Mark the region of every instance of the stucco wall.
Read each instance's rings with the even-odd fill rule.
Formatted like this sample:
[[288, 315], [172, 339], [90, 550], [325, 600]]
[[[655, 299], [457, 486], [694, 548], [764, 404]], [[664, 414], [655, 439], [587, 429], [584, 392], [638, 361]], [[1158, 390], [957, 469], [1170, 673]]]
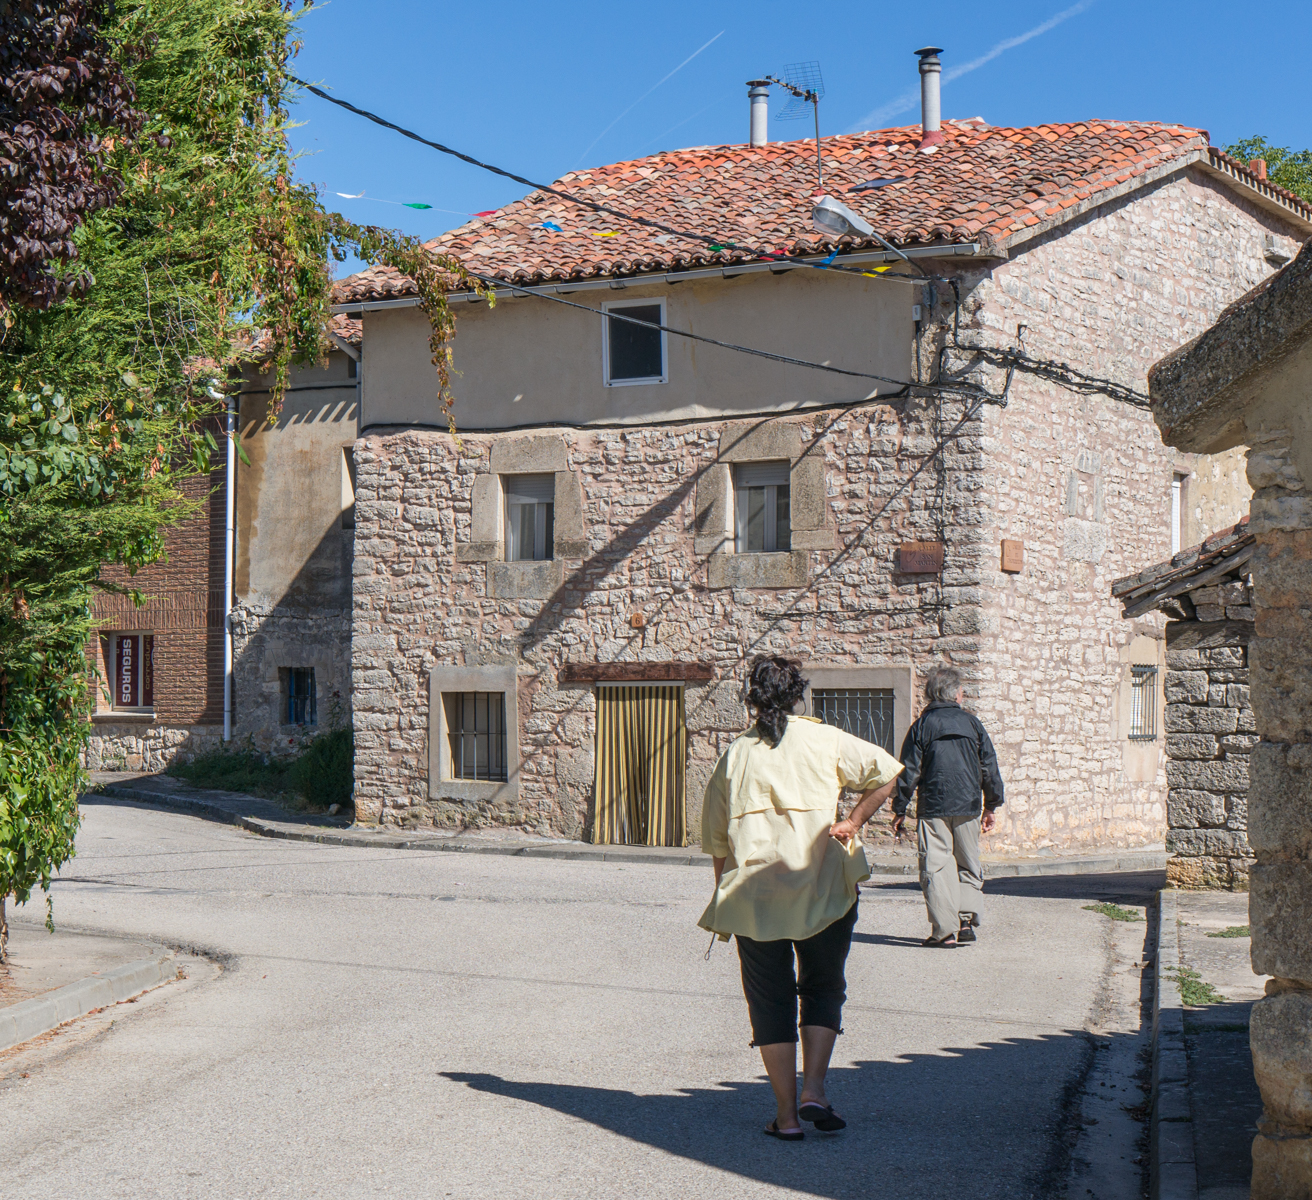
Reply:
[[[1018, 372], [1006, 411], [988, 413], [989, 484], [980, 495], [982, 577], [988, 598], [981, 622], [978, 710], [995, 734], [1009, 797], [995, 845], [1070, 847], [1160, 841], [1165, 823], [1166, 780], [1162, 753], [1149, 774], [1142, 750], [1131, 750], [1118, 717], [1120, 693], [1132, 662], [1161, 661], [1161, 648], [1130, 653], [1134, 639], [1161, 639], [1164, 622], [1155, 614], [1127, 623], [1110, 595], [1110, 581], [1170, 556], [1170, 480], [1177, 469], [1198, 475], [1187, 501], [1194, 521], [1182, 531], [1184, 546], [1243, 517], [1251, 494], [1234, 452], [1214, 460], [1165, 448], [1149, 413], [1101, 395], [1083, 395]], [[1219, 311], [1272, 271], [1261, 256], [1263, 231], [1288, 232], [1278, 220], [1245, 205], [1201, 175], [1190, 174], [1089, 213], [1079, 222], [1019, 251], [968, 290], [966, 339], [983, 335], [993, 344], [1012, 342], [1021, 323], [1029, 353], [1068, 362], [1147, 392], [1146, 371], [1153, 362], [1212, 323]], [[1025, 570], [1016, 576], [1001, 573], [997, 551], [1001, 537], [1025, 541]]]
[[[459, 427], [493, 429], [556, 421], [583, 424], [697, 418], [726, 413], [794, 408], [800, 404], [853, 400], [893, 390], [892, 386], [789, 366], [673, 336], [668, 337], [669, 383], [610, 387], [603, 385], [602, 352], [603, 318], [537, 297], [501, 298], [492, 310], [484, 303], [456, 303], [453, 388]], [[795, 269], [777, 276], [764, 272], [728, 279], [581, 291], [566, 298], [599, 310], [604, 302], [660, 296], [666, 300], [666, 324], [713, 338], [906, 381], [911, 367], [912, 306], [920, 292], [909, 284]], [[415, 307], [365, 312], [364, 397], [365, 425], [447, 425], [438, 405], [426, 317]]]

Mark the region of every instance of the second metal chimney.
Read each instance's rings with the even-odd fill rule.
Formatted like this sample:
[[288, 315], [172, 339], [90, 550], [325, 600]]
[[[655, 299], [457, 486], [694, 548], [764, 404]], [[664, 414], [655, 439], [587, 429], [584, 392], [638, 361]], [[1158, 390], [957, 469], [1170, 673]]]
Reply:
[[764, 146], [768, 141], [768, 116], [769, 80], [748, 81], [750, 106], [750, 129], [749, 144], [753, 147]]
[[920, 49], [915, 52], [919, 58], [919, 70], [921, 78], [922, 122], [922, 139], [918, 147], [921, 152], [931, 153], [945, 140], [941, 130], [940, 88], [941, 76], [941, 63], [937, 56], [943, 49], [931, 46]]

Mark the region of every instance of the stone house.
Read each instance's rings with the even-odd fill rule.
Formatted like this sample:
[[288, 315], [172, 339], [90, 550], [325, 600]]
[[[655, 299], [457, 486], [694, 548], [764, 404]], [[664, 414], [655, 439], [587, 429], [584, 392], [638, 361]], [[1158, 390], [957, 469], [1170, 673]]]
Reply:
[[[350, 723], [350, 587], [353, 535], [350, 449], [359, 431], [359, 323], [336, 316], [323, 362], [295, 369], [280, 412], [269, 420], [269, 381], [253, 365], [244, 372], [235, 423], [250, 464], [233, 459], [219, 420], [217, 465], [208, 479], [188, 479], [183, 489], [200, 507], [197, 515], [174, 526], [166, 536], [167, 559], [143, 569], [130, 583], [146, 594], [146, 604], [136, 608], [126, 596], [98, 594], [94, 610], [99, 629], [90, 652], [98, 683], [86, 763], [89, 769], [161, 770], [178, 754], [190, 757], [232, 741], [268, 752], [290, 752], [331, 723]], [[229, 477], [234, 481], [231, 536], [227, 501]], [[106, 571], [117, 582], [130, 582], [122, 571]]]
[[[1249, 757], [1258, 740], [1250, 695], [1249, 653], [1254, 621], [1250, 563], [1256, 541], [1244, 522], [1169, 560], [1112, 584], [1112, 595], [1124, 604], [1124, 616], [1130, 620], [1154, 610], [1165, 613], [1164, 741], [1167, 785], [1167, 880], [1172, 886], [1247, 889], [1252, 855], [1247, 839]], [[1144, 717], [1142, 739], [1159, 734], [1150, 718], [1156, 711], [1157, 669], [1138, 666], [1127, 681], [1129, 710]]]
[[1265, 1104], [1253, 1146], [1252, 1198], [1262, 1200], [1312, 1196], [1312, 943], [1307, 934], [1312, 913], [1312, 618], [1307, 599], [1312, 589], [1312, 245], [1305, 245], [1295, 260], [1229, 307], [1206, 332], [1156, 365], [1150, 376], [1154, 416], [1168, 444], [1188, 452], [1215, 453], [1247, 446], [1247, 474], [1253, 490], [1249, 531], [1255, 542], [1250, 562], [1255, 622], [1249, 649], [1252, 706], [1259, 740], [1251, 749], [1247, 836], [1255, 859], [1248, 875], [1252, 963], [1255, 974], [1272, 976], [1249, 1018], [1253, 1070]]
[[750, 658], [767, 649], [801, 656], [813, 682], [806, 709], [897, 749], [928, 666], [951, 661], [969, 676], [968, 702], [993, 732], [1009, 794], [993, 847], [1055, 850], [1160, 841], [1167, 790], [1161, 743], [1132, 740], [1127, 683], [1138, 665], [1166, 665], [1160, 613], [1122, 622], [1109, 582], [1233, 524], [1248, 510], [1240, 451], [1189, 454], [1163, 446], [1140, 392], [1150, 363], [1206, 326], [1312, 232], [1312, 209], [1182, 126], [1104, 121], [995, 130], [978, 119], [822, 139], [825, 189], [859, 214], [842, 237], [815, 231], [815, 142], [705, 146], [579, 172], [432, 242], [497, 284], [494, 308], [473, 294], [454, 294], [457, 438], [447, 429], [428, 357], [426, 324], [408, 279], [371, 269], [339, 283], [339, 311], [364, 322], [364, 422], [355, 450], [357, 501], [352, 650], [359, 820], [517, 827], [561, 836], [653, 840], [643, 812], [651, 788], [680, 793], [684, 830], [695, 837], [702, 786], [718, 754], [747, 723], [741, 688]]

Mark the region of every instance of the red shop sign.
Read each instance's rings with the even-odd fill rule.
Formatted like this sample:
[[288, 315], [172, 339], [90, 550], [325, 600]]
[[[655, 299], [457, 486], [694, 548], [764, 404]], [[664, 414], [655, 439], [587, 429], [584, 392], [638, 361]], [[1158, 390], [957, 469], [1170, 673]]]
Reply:
[[153, 707], [153, 636], [140, 634], [119, 634], [115, 641], [113, 688], [115, 708]]

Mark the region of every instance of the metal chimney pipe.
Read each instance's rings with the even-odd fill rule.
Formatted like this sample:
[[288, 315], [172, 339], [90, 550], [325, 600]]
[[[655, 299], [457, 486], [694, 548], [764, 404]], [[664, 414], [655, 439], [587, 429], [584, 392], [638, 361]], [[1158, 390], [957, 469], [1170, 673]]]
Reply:
[[941, 65], [938, 55], [943, 49], [930, 46], [917, 50], [921, 80], [922, 122], [922, 139], [918, 148], [921, 152], [930, 153], [945, 141], [941, 129], [941, 110], [940, 99]]
[[764, 146], [768, 141], [768, 114], [769, 80], [748, 81], [750, 106], [750, 127], [749, 144], [753, 147]]

